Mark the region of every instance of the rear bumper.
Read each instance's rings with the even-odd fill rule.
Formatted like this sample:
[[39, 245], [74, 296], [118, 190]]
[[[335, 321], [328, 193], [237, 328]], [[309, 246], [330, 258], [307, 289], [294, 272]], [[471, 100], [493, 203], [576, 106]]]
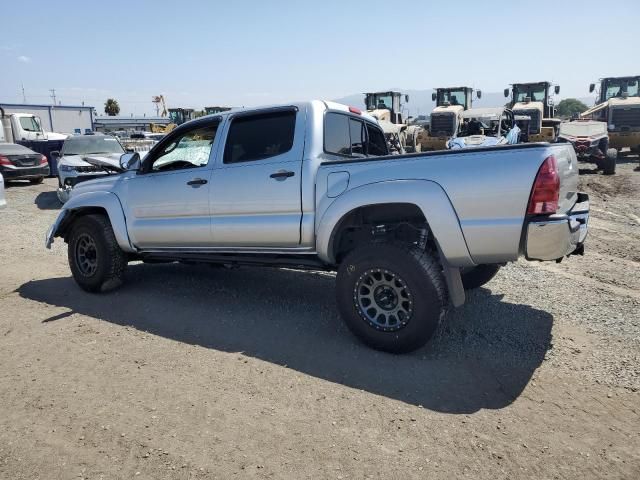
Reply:
[[50, 171], [48, 164], [31, 167], [22, 167], [4, 166], [0, 167], [0, 172], [5, 180], [28, 179], [41, 177], [49, 175]]
[[571, 211], [563, 215], [554, 215], [546, 217], [534, 217], [527, 222], [525, 233], [525, 256], [527, 260], [536, 260], [543, 261], [558, 260], [573, 253], [582, 253], [583, 245], [587, 235], [589, 214], [589, 199], [587, 194], [579, 192], [577, 201]]

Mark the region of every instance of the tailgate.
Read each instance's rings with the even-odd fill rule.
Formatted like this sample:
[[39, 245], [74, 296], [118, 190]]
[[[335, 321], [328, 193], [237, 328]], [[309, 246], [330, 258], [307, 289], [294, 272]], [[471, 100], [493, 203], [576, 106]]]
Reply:
[[556, 159], [560, 178], [560, 189], [558, 213], [566, 213], [570, 211], [576, 202], [578, 197], [578, 175], [579, 175], [577, 158], [573, 147], [569, 144], [553, 144], [551, 148]]

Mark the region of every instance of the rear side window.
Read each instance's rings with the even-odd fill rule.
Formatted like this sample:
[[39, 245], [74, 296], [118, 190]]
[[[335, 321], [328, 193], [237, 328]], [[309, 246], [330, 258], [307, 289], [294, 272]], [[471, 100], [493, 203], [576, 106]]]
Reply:
[[325, 115], [324, 130], [324, 152], [347, 156], [356, 156], [360, 155], [379, 156], [388, 154], [387, 145], [382, 131], [374, 126], [362, 121], [344, 114], [330, 112]]
[[367, 146], [367, 154], [371, 156], [381, 156], [388, 155], [388, 149], [386, 141], [383, 133], [380, 129], [373, 126], [374, 125], [367, 124], [366, 128], [367, 128], [368, 137]]
[[260, 160], [283, 154], [291, 150], [294, 138], [296, 110], [258, 114], [237, 117], [232, 120], [227, 138], [224, 155], [224, 163], [226, 164]]
[[348, 116], [334, 113], [327, 113], [325, 117], [324, 142], [324, 148], [326, 152], [341, 155], [351, 155], [350, 129]]
[[366, 137], [364, 123], [360, 121], [350, 118], [349, 122], [350, 126], [351, 152], [352, 155], [365, 155], [365, 151]]

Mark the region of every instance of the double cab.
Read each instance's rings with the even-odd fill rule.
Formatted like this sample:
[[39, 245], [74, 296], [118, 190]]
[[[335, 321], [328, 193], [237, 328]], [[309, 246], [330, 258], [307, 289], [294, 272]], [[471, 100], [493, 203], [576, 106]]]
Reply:
[[118, 168], [86, 156], [85, 161], [109, 169], [113, 174], [77, 184], [45, 239], [48, 248], [57, 236], [67, 241], [70, 268], [76, 282], [88, 292], [103, 292], [121, 285], [128, 261], [151, 262], [205, 262], [232, 265], [255, 265], [337, 271], [336, 292], [339, 312], [353, 333], [371, 347], [392, 352], [407, 352], [426, 344], [450, 305], [459, 306], [465, 301], [465, 289], [477, 288], [490, 280], [502, 265], [522, 257], [534, 261], [553, 261], [583, 251], [589, 216], [588, 196], [578, 191], [577, 160], [571, 145], [537, 143], [390, 156], [384, 135], [376, 120], [352, 107], [318, 100], [306, 102], [222, 112], [187, 122], [168, 134], [141, 160], [137, 154], [123, 154]]

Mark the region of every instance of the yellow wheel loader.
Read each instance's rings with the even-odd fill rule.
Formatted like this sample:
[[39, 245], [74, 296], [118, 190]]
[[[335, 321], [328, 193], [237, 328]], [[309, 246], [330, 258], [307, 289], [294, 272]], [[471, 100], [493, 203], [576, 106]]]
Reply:
[[[367, 113], [377, 119], [387, 139], [391, 153], [411, 153], [420, 151], [420, 147], [417, 141], [417, 134], [422, 128], [416, 125], [408, 125], [402, 114], [402, 99], [403, 95], [400, 92], [389, 91], [385, 92], [379, 92], [365, 93], [365, 102]], [[407, 104], [409, 100], [409, 95], [404, 95], [404, 100]]]
[[[436, 106], [431, 113], [430, 118], [430, 125], [428, 130], [424, 129], [419, 132], [417, 136], [417, 142], [420, 146], [420, 151], [441, 150], [445, 150], [449, 139], [457, 135], [459, 129], [462, 122], [463, 112], [471, 108], [474, 90], [470, 87], [452, 87], [448, 88], [437, 88], [432, 95], [432, 100], [436, 102]], [[482, 94], [480, 90], [475, 90], [476, 96], [479, 100]]]
[[[595, 106], [582, 113], [580, 117], [606, 122], [609, 136], [609, 149], [615, 149], [616, 155], [624, 148], [629, 148], [632, 153], [640, 153], [640, 76], [629, 76], [627, 77], [607, 77], [601, 79], [597, 98]], [[593, 93], [597, 86], [591, 83], [589, 91]]]
[[515, 115], [530, 117], [528, 137], [530, 142], [554, 142], [557, 137], [559, 127], [561, 120], [554, 117], [556, 111], [551, 92], [552, 85], [555, 95], [559, 94], [560, 90], [560, 85], [553, 86], [550, 82], [544, 82], [516, 83], [512, 84], [510, 89], [508, 88], [504, 90], [504, 96], [508, 98], [510, 96], [509, 108], [513, 111]]

